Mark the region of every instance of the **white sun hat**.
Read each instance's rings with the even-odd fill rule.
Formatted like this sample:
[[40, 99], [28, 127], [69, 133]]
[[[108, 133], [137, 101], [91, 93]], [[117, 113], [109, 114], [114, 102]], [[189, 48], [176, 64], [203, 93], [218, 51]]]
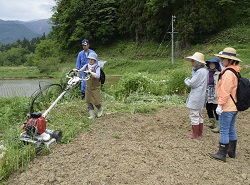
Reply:
[[194, 60], [203, 64], [207, 64], [206, 63], [204, 60], [204, 55], [203, 54], [199, 52], [195, 52], [192, 56], [185, 57], [186, 60], [190, 61]]
[[90, 52], [88, 56], [86, 57], [89, 59], [95, 59], [93, 60], [98, 61], [97, 57], [98, 59], [98, 57], [96, 53], [94, 52]]

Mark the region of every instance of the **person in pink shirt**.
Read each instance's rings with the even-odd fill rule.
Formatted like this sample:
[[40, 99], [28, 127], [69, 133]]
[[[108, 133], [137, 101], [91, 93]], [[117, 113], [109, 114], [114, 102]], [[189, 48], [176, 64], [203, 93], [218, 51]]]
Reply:
[[220, 134], [220, 139], [219, 148], [218, 152], [214, 154], [210, 153], [209, 154], [210, 157], [219, 160], [226, 162], [226, 155], [228, 154], [230, 158], [235, 158], [236, 153], [237, 135], [235, 127], [235, 124], [238, 111], [235, 104], [230, 96], [230, 93], [236, 101], [236, 91], [238, 84], [238, 79], [236, 75], [230, 70], [223, 71], [228, 68], [233, 68], [237, 72], [241, 71], [241, 67], [237, 64], [242, 61], [236, 57], [236, 49], [228, 47], [218, 54], [214, 54], [221, 59], [221, 64], [225, 67], [220, 74], [223, 74], [219, 80], [217, 90], [218, 104], [216, 112], [219, 116]]

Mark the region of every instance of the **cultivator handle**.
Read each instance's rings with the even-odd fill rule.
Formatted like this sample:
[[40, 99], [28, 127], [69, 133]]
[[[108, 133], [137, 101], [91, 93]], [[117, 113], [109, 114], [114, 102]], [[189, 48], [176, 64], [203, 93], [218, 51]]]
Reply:
[[42, 116], [44, 117], [48, 116], [47, 115], [50, 111], [57, 103], [65, 94], [68, 90], [78, 83], [84, 80], [88, 80], [90, 77], [90, 75], [86, 75], [85, 78], [81, 78], [79, 77], [79, 73], [76, 73], [78, 72], [74, 70], [70, 70], [67, 74], [66, 72], [66, 77], [69, 78], [67, 87], [63, 90], [63, 91], [58, 97], [52, 104], [43, 114]]
[[[70, 71], [66, 73], [66, 78], [69, 78], [70, 79], [74, 77], [75, 76], [79, 76], [76, 70], [73, 69], [71, 70]], [[73, 74], [73, 75], [72, 76], [72, 74]]]
[[[78, 71], [77, 71], [73, 69], [71, 70], [67, 73], [66, 72], [66, 77], [69, 78], [68, 85], [74, 85], [81, 81], [85, 81], [84, 80], [86, 81], [89, 80], [89, 79], [91, 75], [86, 74], [84, 78], [80, 78], [79, 75]], [[73, 77], [72, 75], [73, 73]]]

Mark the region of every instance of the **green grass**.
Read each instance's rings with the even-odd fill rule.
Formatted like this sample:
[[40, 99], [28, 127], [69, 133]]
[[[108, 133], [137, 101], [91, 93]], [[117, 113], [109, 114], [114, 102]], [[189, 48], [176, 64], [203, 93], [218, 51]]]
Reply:
[[21, 66], [15, 67], [1, 66], [0, 69], [0, 79], [17, 78], [39, 78], [44, 77], [44, 74], [40, 74], [37, 68], [35, 67], [27, 67]]
[[[171, 61], [171, 43], [167, 42], [158, 43], [154, 42], [144, 42], [138, 45], [134, 42], [126, 40], [122, 40], [112, 44], [111, 46], [105, 45], [95, 49], [98, 55], [98, 59], [101, 60], [108, 61], [105, 65], [104, 70], [107, 75], [122, 75], [129, 72], [132, 73], [143, 72], [147, 72], [151, 74], [156, 74], [160, 73], [167, 74], [170, 70], [178, 68], [187, 68], [187, 70], [192, 69], [183, 58], [190, 55], [197, 51], [202, 52], [205, 56], [205, 60], [215, 57], [214, 55], [221, 51], [226, 47], [234, 47], [237, 51], [237, 55], [243, 62], [239, 64], [243, 67], [242, 74], [248, 78], [250, 78], [249, 67], [250, 69], [250, 54], [249, 50], [250, 46], [250, 27], [240, 25], [240, 26], [225, 30], [218, 34], [213, 36], [207, 37], [205, 41], [202, 43], [194, 45], [188, 48], [177, 50], [175, 47], [175, 52], [174, 65]], [[68, 63], [57, 63], [59, 69], [48, 74], [44, 73], [40, 73], [38, 69], [34, 67], [0, 67], [0, 79], [5, 78], [30, 78], [53, 77], [60, 78], [71, 69], [75, 68], [76, 55], [71, 54], [64, 60]]]
[[40, 73], [37, 67], [33, 66], [32, 67], [28, 66], [15, 66], [17, 67], [9, 66], [1, 66], [0, 69], [0, 79], [4, 79], [21, 78], [57, 78], [64, 77], [66, 73], [67, 72], [72, 69], [73, 69], [75, 64], [73, 63], [63, 63], [61, 64], [60, 65], [60, 70], [50, 73], [49, 75], [45, 73]]
[[[243, 62], [240, 64], [243, 68], [241, 74], [246, 77], [250, 78], [249, 65], [250, 67], [250, 54], [248, 51], [250, 47], [249, 40], [249, 28], [243, 28], [239, 27], [224, 31], [201, 44], [196, 45], [181, 51], [176, 51], [179, 57], [175, 59], [174, 64], [171, 63], [171, 47], [166, 47], [167, 43], [159, 44], [160, 43], [149, 42], [136, 46], [132, 41], [122, 41], [100, 49], [96, 49], [100, 60], [107, 60], [104, 69], [106, 75], [123, 75], [117, 87], [104, 85], [103, 90], [103, 105], [107, 114], [113, 113], [117, 113], [121, 114], [126, 113], [143, 113], [150, 114], [155, 112], [159, 107], [166, 106], [185, 106], [185, 101], [188, 91], [183, 81], [186, 76], [190, 76], [191, 68], [190, 63], [184, 60], [184, 57], [192, 54], [197, 51], [202, 52], [207, 60], [226, 47], [233, 47], [237, 50], [238, 56]], [[19, 135], [22, 128], [22, 123], [26, 121], [26, 115], [29, 110], [29, 100], [26, 98], [16, 98], [0, 98], [0, 140], [3, 140], [7, 150], [4, 158], [0, 161], [0, 183], [5, 181], [12, 172], [24, 170], [29, 162], [36, 156], [34, 148], [22, 144], [19, 140]], [[58, 129], [63, 131], [63, 138], [61, 143], [68, 143], [79, 134], [83, 130], [91, 131], [91, 126], [96, 121], [87, 119], [88, 113], [85, 105], [81, 100], [78, 90], [74, 89], [69, 91], [65, 96], [52, 110], [48, 116], [48, 123], [47, 127], [54, 130]], [[0, 67], [0, 79], [7, 78], [42, 78], [44, 77], [65, 78], [65, 73], [74, 68], [75, 64], [75, 60], [71, 55], [66, 63], [59, 64], [59, 70], [46, 74], [40, 73], [36, 67]], [[114, 133], [113, 137], [119, 139], [120, 135]]]
[[[0, 183], [6, 181], [9, 175], [16, 171], [21, 171], [25, 169], [30, 161], [36, 156], [34, 148], [23, 144], [19, 139], [23, 123], [26, 122], [26, 113], [28, 113], [29, 107], [27, 99], [17, 98], [10, 98], [6, 99], [0, 99], [0, 100], [5, 106], [0, 107], [1, 116], [0, 133], [0, 140], [3, 140], [7, 151], [3, 159], [0, 159]], [[91, 125], [95, 123], [95, 120], [88, 120], [88, 111], [81, 99], [80, 96], [72, 98], [71, 93], [75, 92], [70, 92], [52, 109], [46, 118], [48, 119], [47, 126], [48, 129], [57, 130], [61, 130], [63, 134], [63, 138], [61, 142], [65, 144], [70, 142], [74, 137], [75, 139], [82, 130], [91, 131]], [[129, 100], [116, 101], [110, 93], [108, 96], [103, 95], [103, 104], [106, 114], [113, 114], [117, 113], [121, 114], [126, 113], [145, 113], [150, 114], [156, 111], [160, 107], [168, 105], [184, 105], [184, 98], [177, 96], [157, 96], [145, 94], [144, 95], [136, 94], [132, 94]], [[118, 139], [119, 135], [112, 136]], [[45, 150], [45, 152], [50, 152], [49, 150]]]
[[[168, 87], [165, 81], [160, 81], [167, 76], [164, 74], [153, 74], [143, 73], [143, 78], [137, 73], [133, 74], [125, 74], [122, 78], [123, 83], [118, 83], [117, 87], [103, 85], [103, 105], [105, 108], [105, 113], [110, 114], [117, 113], [121, 114], [126, 113], [145, 113], [150, 114], [156, 111], [159, 107], [169, 105], [178, 105], [183, 106], [185, 101], [185, 97], [177, 95], [167, 95], [167, 89], [166, 91], [159, 88], [164, 82], [166, 87]], [[3, 141], [4, 145], [7, 149], [7, 151], [3, 159], [0, 160], [0, 182], [6, 180], [10, 174], [16, 171], [21, 171], [25, 169], [27, 165], [36, 155], [34, 147], [32, 147], [25, 145], [20, 141], [19, 136], [21, 132], [23, 123], [27, 122], [27, 113], [29, 113], [30, 103], [30, 98], [13, 97], [15, 98], [0, 98], [0, 141]], [[49, 113], [46, 117], [47, 121], [47, 128], [54, 130], [62, 130], [63, 136], [61, 143], [68, 143], [82, 131], [91, 131], [91, 125], [95, 123], [95, 120], [88, 120], [88, 111], [84, 102], [82, 102], [78, 88], [72, 88], [64, 96]], [[42, 112], [47, 109], [60, 93], [53, 88], [51, 91], [46, 93], [46, 97], [39, 99], [37, 108]], [[137, 89], [133, 87], [134, 91], [127, 92], [119, 91], [121, 89], [125, 86], [129, 89], [133, 89], [129, 87], [135, 83], [138, 84]], [[66, 78], [62, 83], [62, 85], [66, 83]], [[142, 86], [146, 91], [141, 91]], [[119, 96], [115, 97], [118, 91]], [[50, 152], [49, 150], [45, 150], [45, 152]], [[142, 80], [146, 78], [146, 82]]]

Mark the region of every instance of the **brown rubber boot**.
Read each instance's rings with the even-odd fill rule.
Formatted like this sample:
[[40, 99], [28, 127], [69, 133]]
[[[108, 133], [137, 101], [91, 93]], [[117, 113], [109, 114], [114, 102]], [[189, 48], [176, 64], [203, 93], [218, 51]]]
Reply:
[[236, 154], [236, 150], [237, 140], [231, 140], [229, 141], [228, 156], [231, 158], [235, 158]]
[[219, 146], [219, 151], [215, 154], [208, 153], [210, 157], [215, 159], [220, 160], [224, 162], [226, 162], [226, 157], [228, 150], [229, 144], [224, 144], [220, 143]]
[[192, 125], [192, 132], [189, 136], [190, 139], [198, 139], [199, 137], [199, 133], [200, 133], [199, 129], [200, 129], [199, 125]]
[[200, 123], [199, 126], [199, 137], [201, 137], [203, 132], [203, 123]]

